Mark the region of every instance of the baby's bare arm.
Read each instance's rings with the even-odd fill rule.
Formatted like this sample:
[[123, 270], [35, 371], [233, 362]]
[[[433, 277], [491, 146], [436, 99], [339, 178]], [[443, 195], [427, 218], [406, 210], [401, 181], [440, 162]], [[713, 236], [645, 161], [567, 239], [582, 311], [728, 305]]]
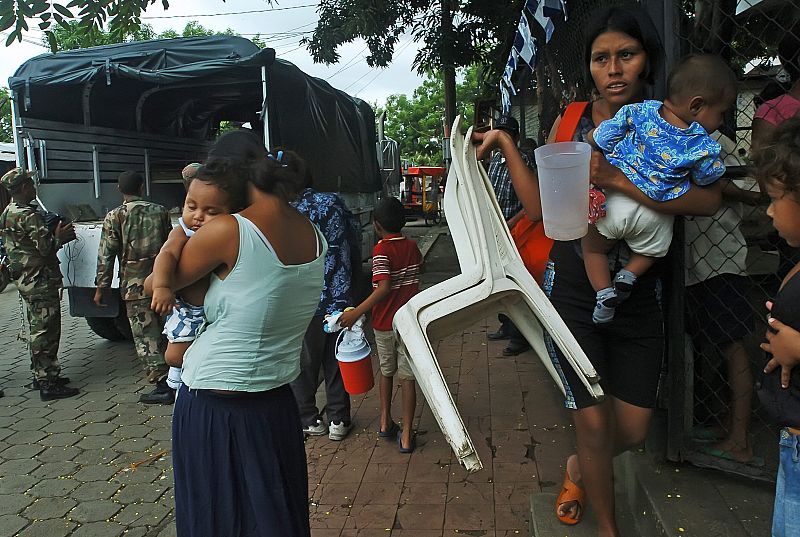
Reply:
[[182, 300], [196, 306], [200, 306], [204, 304], [205, 295], [208, 289], [210, 281], [210, 277], [207, 275], [196, 282], [183, 289], [179, 290], [179, 294]]
[[188, 241], [188, 238], [181, 227], [176, 227], [170, 233], [167, 240], [156, 258], [154, 264], [152, 286], [154, 288], [167, 288], [172, 289], [173, 277], [183, 249]]

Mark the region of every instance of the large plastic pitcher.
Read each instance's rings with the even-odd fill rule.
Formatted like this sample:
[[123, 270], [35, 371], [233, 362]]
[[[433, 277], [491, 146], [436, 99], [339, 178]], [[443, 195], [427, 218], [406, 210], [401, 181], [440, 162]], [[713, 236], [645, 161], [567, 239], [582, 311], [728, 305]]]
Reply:
[[582, 238], [588, 231], [589, 193], [589, 173], [591, 145], [581, 142], [558, 142], [538, 147], [535, 151], [545, 235], [552, 239], [563, 241]]

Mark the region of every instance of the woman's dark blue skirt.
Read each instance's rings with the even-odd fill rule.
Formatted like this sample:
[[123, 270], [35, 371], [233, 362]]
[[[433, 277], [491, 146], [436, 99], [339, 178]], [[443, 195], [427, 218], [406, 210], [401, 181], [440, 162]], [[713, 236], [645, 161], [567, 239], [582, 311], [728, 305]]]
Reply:
[[173, 417], [173, 455], [177, 536], [182, 537], [304, 537], [310, 536], [308, 504], [307, 469], [302, 430], [296, 403], [289, 386], [285, 385], [266, 392], [227, 395], [205, 390], [190, 390], [183, 385], [176, 400]]

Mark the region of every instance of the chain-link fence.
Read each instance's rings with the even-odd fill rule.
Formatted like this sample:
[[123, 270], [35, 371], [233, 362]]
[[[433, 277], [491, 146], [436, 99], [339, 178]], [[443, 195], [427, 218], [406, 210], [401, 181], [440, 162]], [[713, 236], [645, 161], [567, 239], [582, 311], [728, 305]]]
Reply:
[[[765, 301], [776, 294], [782, 277], [798, 256], [773, 231], [760, 190], [746, 168], [752, 148], [788, 110], [800, 108], [800, 95], [792, 96], [792, 86], [800, 94], [800, 64], [797, 40], [800, 33], [800, 0], [684, 0], [680, 1], [642, 0], [640, 4], [651, 16], [665, 44], [666, 66], [658, 76], [653, 97], [663, 98], [667, 69], [687, 53], [706, 52], [722, 56], [739, 77], [739, 93], [735, 109], [714, 137], [721, 143], [726, 166], [724, 204], [713, 217], [676, 219], [675, 235], [664, 273], [664, 303], [667, 337], [667, 353], [660, 400], [668, 419], [667, 457], [759, 478], [774, 479], [777, 462], [776, 433], [759, 408], [753, 387], [766, 360], [759, 346], [766, 329]], [[584, 63], [583, 31], [597, 9], [631, 2], [573, 0], [567, 2], [568, 20], [557, 21], [551, 43], [540, 48], [535, 80], [536, 104], [541, 125], [548, 126], [570, 101], [593, 98]], [[782, 56], [793, 49], [795, 58], [784, 58], [783, 69], [776, 60], [782, 40]]]

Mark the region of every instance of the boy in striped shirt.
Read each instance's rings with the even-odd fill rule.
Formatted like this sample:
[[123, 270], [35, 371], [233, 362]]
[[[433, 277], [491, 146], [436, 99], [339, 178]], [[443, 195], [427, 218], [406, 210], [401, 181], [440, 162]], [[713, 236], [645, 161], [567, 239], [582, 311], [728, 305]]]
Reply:
[[[380, 364], [380, 394], [381, 412], [378, 436], [384, 438], [396, 438], [401, 453], [412, 453], [415, 448], [415, 438], [413, 434], [413, 422], [416, 403], [416, 386], [413, 374], [404, 348], [400, 347], [392, 329], [392, 323], [395, 313], [419, 291], [419, 276], [422, 264], [422, 257], [416, 242], [403, 236], [401, 231], [405, 221], [403, 204], [395, 198], [389, 196], [378, 204], [373, 214], [375, 231], [382, 238], [373, 249], [372, 275], [373, 291], [370, 296], [355, 308], [343, 313], [339, 321], [342, 326], [349, 327], [362, 315], [371, 310], [373, 327]], [[391, 401], [395, 373], [401, 379], [403, 410], [403, 428], [401, 432], [391, 416]]]

